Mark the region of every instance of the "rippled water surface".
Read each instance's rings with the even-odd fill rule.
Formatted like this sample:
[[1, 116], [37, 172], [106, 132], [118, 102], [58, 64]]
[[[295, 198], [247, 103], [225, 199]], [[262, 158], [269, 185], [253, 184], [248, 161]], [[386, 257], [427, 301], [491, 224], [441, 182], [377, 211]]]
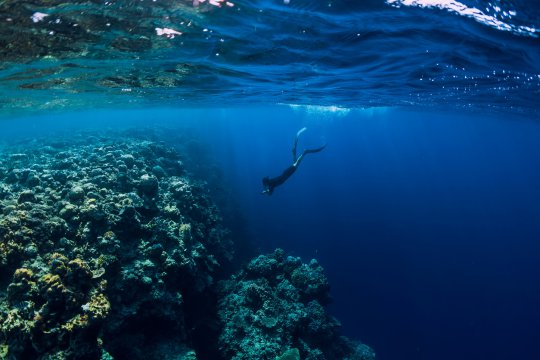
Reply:
[[500, 110], [538, 115], [538, 97], [540, 90], [540, 20], [538, 6], [532, 1], [380, 0], [358, 1], [346, 0], [324, 1], [307, 0], [205, 1], [165, 0], [121, 1], [3, 1], [0, 5], [0, 103], [5, 112], [49, 109], [147, 105], [158, 106], [219, 106], [286, 103], [350, 107], [407, 106], [463, 108], [479, 110]]

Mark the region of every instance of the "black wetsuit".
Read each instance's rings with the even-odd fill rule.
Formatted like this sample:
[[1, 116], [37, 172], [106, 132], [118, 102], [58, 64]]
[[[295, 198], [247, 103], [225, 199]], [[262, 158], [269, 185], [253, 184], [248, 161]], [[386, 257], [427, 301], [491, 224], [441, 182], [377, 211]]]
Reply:
[[297, 167], [298, 166], [292, 165], [291, 165], [282, 172], [282, 174], [276, 177], [272, 178], [265, 177], [263, 180], [263, 185], [266, 189], [269, 195], [273, 193], [275, 187], [281, 185], [296, 171]]
[[293, 164], [284, 170], [281, 175], [273, 178], [265, 177], [262, 180], [263, 185], [264, 189], [263, 194], [271, 195], [273, 192], [275, 187], [282, 185], [297, 169], [304, 156], [311, 153], [316, 153], [323, 150], [327, 146], [325, 145], [315, 149], [305, 149], [298, 159], [296, 151], [298, 140], [299, 135], [306, 129], [304, 128], [298, 132], [296, 137], [292, 151], [293, 155]]

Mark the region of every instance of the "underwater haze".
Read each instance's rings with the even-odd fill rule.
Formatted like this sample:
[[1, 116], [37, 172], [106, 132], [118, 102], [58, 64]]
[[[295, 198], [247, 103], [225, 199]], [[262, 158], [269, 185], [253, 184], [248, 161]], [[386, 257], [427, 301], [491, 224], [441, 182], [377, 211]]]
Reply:
[[470, 0], [176, 0], [46, 1], [0, 1], [0, 360], [363, 360], [540, 359], [540, 262], [540, 9], [534, 1]]

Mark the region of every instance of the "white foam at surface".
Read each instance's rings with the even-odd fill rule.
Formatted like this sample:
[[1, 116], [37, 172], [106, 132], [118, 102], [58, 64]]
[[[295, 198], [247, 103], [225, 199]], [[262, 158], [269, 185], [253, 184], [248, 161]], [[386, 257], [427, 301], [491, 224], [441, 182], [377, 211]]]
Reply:
[[309, 113], [316, 113], [320, 114], [331, 113], [335, 115], [345, 115], [349, 113], [351, 109], [343, 107], [337, 106], [331, 105], [333, 106], [311, 105], [288, 104], [287, 105], [293, 109], [305, 111]]
[[[474, 7], [469, 7], [464, 4], [454, 0], [386, 0], [387, 4], [397, 7], [404, 6], [414, 6], [424, 8], [437, 8], [471, 18], [482, 24], [493, 27], [499, 30], [508, 31], [522, 35], [527, 35], [535, 37], [538, 37], [537, 31], [534, 27], [522, 26], [518, 26], [506, 23]], [[508, 17], [515, 15], [516, 11], [508, 11]], [[497, 12], [497, 7], [494, 8]]]

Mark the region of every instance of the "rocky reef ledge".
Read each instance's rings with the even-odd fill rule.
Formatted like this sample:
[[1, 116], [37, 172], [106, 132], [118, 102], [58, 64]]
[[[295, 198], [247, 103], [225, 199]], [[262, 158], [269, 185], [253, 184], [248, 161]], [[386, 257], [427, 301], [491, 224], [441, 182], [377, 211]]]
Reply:
[[220, 348], [226, 359], [239, 360], [249, 359], [304, 360], [374, 360], [376, 355], [367, 345], [353, 342], [339, 334], [340, 323], [326, 312], [324, 306], [329, 300], [329, 284], [322, 268], [314, 258], [306, 265], [299, 257], [285, 256], [283, 249], [277, 249], [272, 255], [261, 255], [252, 260], [247, 266], [229, 280], [219, 282], [219, 314], [223, 327], [219, 340]]
[[299, 258], [287, 257], [282, 250], [255, 258], [243, 269], [231, 276], [222, 269], [233, 262], [234, 243], [204, 183], [190, 175], [186, 154], [161, 142], [127, 134], [91, 134], [4, 147], [0, 160], [0, 360], [51, 359], [131, 359], [193, 360], [214, 359], [318, 359], [374, 359], [374, 354], [367, 346], [354, 343], [339, 335], [339, 323], [325, 311], [329, 288], [327, 280], [316, 260], [304, 265]]

